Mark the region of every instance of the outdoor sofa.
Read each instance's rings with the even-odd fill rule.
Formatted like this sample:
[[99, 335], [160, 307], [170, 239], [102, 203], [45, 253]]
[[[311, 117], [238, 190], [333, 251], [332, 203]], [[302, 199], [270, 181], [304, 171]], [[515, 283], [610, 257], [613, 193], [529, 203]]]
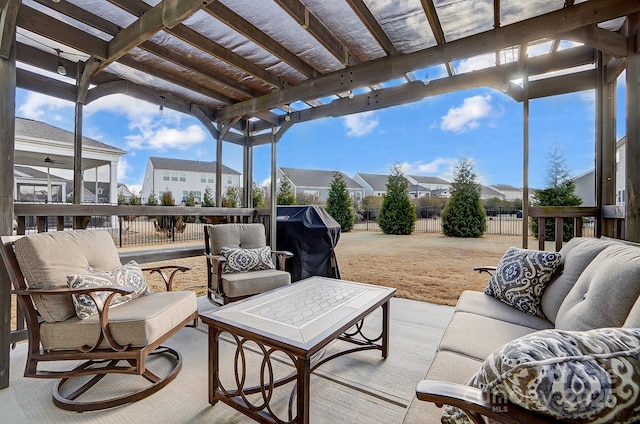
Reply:
[[[404, 423], [469, 422], [468, 414], [481, 423], [488, 417], [501, 422], [640, 422], [640, 246], [612, 239], [574, 238], [565, 244], [559, 254], [512, 248], [501, 261], [490, 280], [488, 288], [502, 278], [527, 277], [529, 293], [536, 291], [535, 273], [546, 265], [532, 266], [531, 259], [560, 263], [548, 276], [548, 282], [538, 286], [537, 313], [528, 309], [526, 297], [505, 289], [502, 300], [478, 291], [465, 291], [457, 303], [454, 314], [439, 344], [434, 358], [423, 381], [417, 382], [416, 395], [406, 413]], [[467, 415], [449, 405], [464, 406]]]

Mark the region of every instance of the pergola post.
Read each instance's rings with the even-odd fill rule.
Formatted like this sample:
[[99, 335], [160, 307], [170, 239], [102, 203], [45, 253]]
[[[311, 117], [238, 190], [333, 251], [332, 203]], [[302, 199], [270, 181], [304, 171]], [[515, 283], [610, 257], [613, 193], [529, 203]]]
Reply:
[[252, 194], [253, 172], [253, 148], [250, 137], [249, 128], [249, 122], [245, 121], [244, 141], [243, 148], [243, 194], [242, 203], [243, 207], [248, 208], [254, 207], [253, 203]]
[[640, 114], [640, 56], [639, 52], [640, 22], [640, 14], [636, 13], [628, 16], [628, 37], [627, 78], [626, 119], [626, 181], [626, 212], [625, 229], [626, 239], [635, 242], [640, 242], [640, 169], [636, 159], [640, 157], [640, 122], [638, 118]]
[[[5, 235], [12, 234], [13, 211], [14, 205], [13, 201], [15, 152], [15, 106], [16, 84], [16, 60], [15, 27], [12, 32], [12, 38], [8, 57], [0, 57], [0, 234]], [[0, 390], [9, 386], [10, 347], [11, 335], [11, 283], [4, 267], [0, 267]], [[12, 8], [8, 5], [6, 10], [0, 10], [0, 14], [5, 13]]]
[[525, 66], [523, 69], [523, 138], [523, 181], [522, 216], [522, 248], [528, 248], [528, 236], [529, 232], [528, 227], [529, 216], [528, 212], [529, 202], [529, 184], [528, 179], [529, 169], [529, 80], [528, 73]]

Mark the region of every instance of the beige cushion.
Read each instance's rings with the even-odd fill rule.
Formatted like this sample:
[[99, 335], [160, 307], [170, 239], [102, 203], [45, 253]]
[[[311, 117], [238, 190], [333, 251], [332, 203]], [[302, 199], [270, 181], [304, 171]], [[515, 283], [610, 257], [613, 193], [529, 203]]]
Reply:
[[591, 262], [580, 276], [573, 288], [566, 297], [559, 310], [556, 321], [556, 328], [567, 330], [586, 330], [604, 327], [621, 327], [625, 322], [634, 304], [640, 295], [640, 248], [615, 243], [605, 249]]
[[[15, 242], [15, 250], [17, 261], [24, 276], [28, 287], [39, 288], [54, 288], [67, 287], [67, 274], [84, 274], [115, 269], [121, 265], [115, 245], [109, 233], [101, 230], [75, 230], [36, 234], [20, 238]], [[35, 305], [43, 318], [48, 322], [63, 321], [75, 315], [75, 311], [71, 296], [34, 296]]]
[[209, 234], [211, 247], [211, 252], [216, 255], [220, 253], [220, 249], [224, 247], [252, 249], [255, 248], [264, 247], [266, 244], [265, 228], [263, 224], [255, 223], [250, 224], [222, 224], [207, 226]]
[[493, 297], [486, 295], [482, 292], [468, 290], [463, 292], [458, 300], [456, 307], [456, 311], [471, 313], [503, 321], [536, 329], [546, 329], [554, 327], [548, 320], [540, 316], [527, 314]]
[[[152, 343], [184, 321], [197, 310], [197, 301], [194, 291], [180, 291], [176, 292], [158, 292], [143, 296], [109, 310], [109, 320], [112, 333], [116, 341], [122, 345], [130, 344], [135, 347], [145, 346]], [[100, 329], [97, 314], [82, 320], [74, 316], [62, 322], [48, 323], [43, 323], [40, 330], [42, 347], [47, 350], [75, 350], [84, 345], [94, 345], [100, 333]], [[102, 343], [102, 347], [107, 347], [107, 343]]]
[[542, 312], [549, 321], [555, 323], [560, 306], [569, 292], [573, 287], [580, 275], [593, 259], [603, 250], [607, 247], [612, 244], [613, 241], [590, 238], [575, 237], [566, 243], [560, 251], [561, 257], [561, 261], [560, 268], [562, 272], [548, 284], [542, 296], [541, 303]]
[[636, 301], [629, 314], [623, 326], [625, 327], [640, 328], [640, 296]]
[[222, 285], [224, 293], [229, 297], [249, 296], [287, 285], [291, 283], [291, 278], [288, 272], [272, 269], [274, 270], [268, 270], [254, 271], [245, 273], [225, 274], [222, 275]]

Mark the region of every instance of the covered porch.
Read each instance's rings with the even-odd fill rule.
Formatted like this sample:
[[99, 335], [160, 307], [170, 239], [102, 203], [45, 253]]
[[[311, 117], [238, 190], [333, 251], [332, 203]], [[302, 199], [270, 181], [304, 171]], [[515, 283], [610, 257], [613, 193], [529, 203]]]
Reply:
[[[395, 298], [391, 302], [391, 350], [388, 359], [382, 359], [379, 351], [358, 352], [337, 358], [319, 367], [311, 377], [311, 422], [328, 424], [341, 422], [402, 423], [408, 406], [415, 399], [415, 385], [426, 373], [443, 332], [453, 313], [453, 307]], [[18, 423], [62, 423], [147, 423], [151, 422], [194, 423], [236, 423], [253, 422], [249, 418], [220, 402], [213, 406], [208, 403], [207, 368], [207, 328], [202, 324], [197, 328], [184, 328], [169, 340], [167, 345], [177, 349], [183, 354], [183, 369], [176, 379], [164, 389], [145, 399], [125, 406], [104, 411], [80, 413], [65, 411], [56, 407], [51, 400], [51, 391], [54, 380], [30, 379], [22, 377], [26, 351], [26, 343], [19, 344], [12, 353], [10, 386], [0, 392], [0, 411], [5, 422]], [[235, 347], [230, 340], [222, 348], [222, 358], [229, 366], [224, 372], [228, 381], [232, 368]], [[292, 384], [277, 393], [281, 398], [278, 403], [282, 413], [281, 417], [286, 421], [286, 404]], [[365, 329], [378, 330], [381, 314], [378, 309], [365, 322]], [[209, 311], [214, 307], [205, 297], [200, 297], [198, 307], [200, 312]], [[249, 367], [259, 367], [258, 354], [246, 356]], [[283, 363], [277, 373], [288, 374], [292, 368]], [[110, 388], [108, 376], [104, 382], [106, 391]], [[345, 342], [337, 342], [325, 354]]]

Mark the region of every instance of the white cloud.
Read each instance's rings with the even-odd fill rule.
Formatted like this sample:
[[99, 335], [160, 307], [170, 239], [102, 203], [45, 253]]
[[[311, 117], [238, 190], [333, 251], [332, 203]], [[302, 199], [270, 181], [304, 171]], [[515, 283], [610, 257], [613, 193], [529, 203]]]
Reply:
[[358, 137], [366, 135], [372, 132], [377, 127], [379, 123], [378, 119], [374, 117], [375, 112], [371, 111], [360, 113], [359, 114], [349, 115], [344, 117], [344, 125], [348, 128], [347, 136], [352, 137]]
[[51, 120], [60, 121], [63, 115], [74, 114], [74, 104], [68, 101], [59, 99], [42, 94], [33, 92], [29, 92], [26, 97], [24, 102], [18, 108], [18, 115], [29, 119], [42, 120], [46, 116], [49, 121]]
[[458, 64], [456, 68], [456, 73], [464, 73], [476, 70], [484, 69], [495, 66], [495, 53], [490, 53], [477, 56], [462, 60]]
[[458, 158], [447, 158], [439, 157], [428, 163], [424, 163], [421, 161], [410, 163], [406, 161], [400, 164], [400, 166], [405, 175], [413, 175], [438, 176], [447, 179], [452, 175], [453, 169], [458, 162]]
[[123, 181], [128, 178], [128, 174], [131, 170], [131, 166], [128, 162], [124, 157], [120, 157], [117, 170], [118, 173], [117, 178], [118, 181]]
[[441, 123], [440, 128], [444, 131], [450, 131], [456, 133], [461, 133], [478, 127], [481, 119], [489, 117], [493, 109], [491, 103], [491, 95], [478, 95], [464, 99], [463, 104], [459, 107], [449, 109], [448, 113], [441, 118]]

